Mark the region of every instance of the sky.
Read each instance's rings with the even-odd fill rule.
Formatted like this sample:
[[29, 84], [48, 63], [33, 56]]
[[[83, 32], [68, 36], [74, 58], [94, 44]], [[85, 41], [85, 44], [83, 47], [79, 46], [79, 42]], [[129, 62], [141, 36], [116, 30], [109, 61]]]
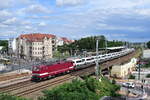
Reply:
[[89, 36], [100, 35], [104, 35], [109, 40], [118, 40], [134, 42], [145, 42], [150, 40], [150, 5], [150, 0], [0, 0], [0, 39], [5, 39], [18, 37], [20, 34], [37, 33], [47, 33], [52, 34], [63, 37], [67, 37], [71, 39], [78, 39]]

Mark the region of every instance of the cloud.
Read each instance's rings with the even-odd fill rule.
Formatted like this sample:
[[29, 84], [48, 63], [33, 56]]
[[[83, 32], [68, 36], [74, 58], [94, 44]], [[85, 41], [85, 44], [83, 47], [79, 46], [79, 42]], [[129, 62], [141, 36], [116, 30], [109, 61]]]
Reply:
[[31, 5], [25, 8], [23, 8], [17, 12], [19, 12], [19, 14], [25, 14], [23, 13], [28, 14], [28, 13], [31, 14], [41, 14], [48, 13], [46, 14], [51, 13], [51, 9], [47, 9], [49, 8], [43, 6], [39, 4], [34, 4], [32, 5]]
[[0, 0], [0, 8], [2, 9], [3, 8], [7, 8], [12, 6], [13, 4], [13, 0]]
[[146, 8], [148, 9], [139, 9], [135, 10], [136, 13], [142, 15], [146, 16], [150, 16], [150, 8]]
[[83, 3], [84, 2], [86, 1], [84, 0], [56, 0], [56, 5], [60, 6], [69, 5], [78, 5]]
[[7, 25], [16, 23], [17, 19], [16, 17], [12, 17], [14, 18], [7, 19], [7, 20], [2, 23]]
[[25, 28], [23, 29], [28, 29], [26, 30], [32, 29], [32, 27], [27, 25], [23, 27]]
[[24, 20], [20, 23], [23, 25], [27, 25], [31, 24], [31, 21], [27, 20]]
[[0, 23], [4, 21], [5, 20], [6, 20], [11, 17], [12, 17], [12, 13], [6, 10], [0, 10]]
[[45, 22], [41, 22], [40, 21], [39, 26], [46, 26], [46, 23]]
[[0, 17], [7, 17], [12, 15], [12, 13], [8, 12], [10, 11], [4, 10], [0, 10]]
[[0, 9], [4, 9], [14, 7], [18, 5], [24, 5], [31, 4], [33, 0], [0, 0]]

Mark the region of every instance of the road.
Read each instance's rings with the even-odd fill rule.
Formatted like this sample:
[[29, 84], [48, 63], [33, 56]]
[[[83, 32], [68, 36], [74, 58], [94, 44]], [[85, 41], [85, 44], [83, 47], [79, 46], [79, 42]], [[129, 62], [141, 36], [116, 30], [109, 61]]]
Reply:
[[[122, 86], [123, 82], [117, 82], [117, 84], [121, 85], [121, 90], [126, 92], [127, 94], [127, 91], [130, 91], [130, 93], [139, 95], [136, 97], [128, 97], [127, 100], [138, 100], [142, 99], [140, 100], [145, 100], [146, 97], [146, 100], [150, 100], [150, 87], [146, 87], [145, 85], [142, 91], [141, 85], [137, 84], [136, 83], [134, 88], [127, 88]], [[143, 98], [144, 98], [145, 99], [143, 99]]]

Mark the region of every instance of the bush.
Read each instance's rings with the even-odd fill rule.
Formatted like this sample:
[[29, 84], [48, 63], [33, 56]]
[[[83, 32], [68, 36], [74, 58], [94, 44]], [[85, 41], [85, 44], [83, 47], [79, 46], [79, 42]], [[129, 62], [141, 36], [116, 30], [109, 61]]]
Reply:
[[150, 74], [148, 74], [147, 73], [146, 78], [150, 78]]
[[116, 84], [116, 82], [114, 78], [112, 81], [112, 84]]
[[146, 68], [150, 68], [150, 61], [149, 63], [144, 65], [143, 67]]
[[14, 96], [12, 96], [8, 94], [0, 93], [0, 100], [27, 100], [27, 99]]
[[128, 79], [135, 79], [135, 76], [134, 75], [130, 75]]
[[51, 90], [47, 90], [43, 91], [44, 95], [44, 96], [39, 98], [39, 100], [100, 100], [98, 99], [104, 96], [117, 96], [116, 91], [120, 89], [120, 87], [111, 83], [109, 80], [102, 78], [102, 81], [100, 82], [97, 80], [93, 78], [86, 78], [85, 81], [75, 80], [72, 81], [72, 83], [67, 83], [60, 86]]

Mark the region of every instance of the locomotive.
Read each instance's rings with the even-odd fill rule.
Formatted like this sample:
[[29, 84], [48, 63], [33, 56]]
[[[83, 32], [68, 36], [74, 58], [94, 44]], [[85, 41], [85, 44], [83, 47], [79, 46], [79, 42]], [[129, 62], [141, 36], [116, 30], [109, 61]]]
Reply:
[[57, 62], [48, 64], [44, 64], [35, 66], [32, 67], [32, 76], [31, 80], [37, 80], [39, 81], [44, 79], [48, 79], [56, 76], [63, 73], [69, 73], [69, 72], [84, 68], [88, 67], [88, 66], [93, 64], [94, 65], [96, 60], [97, 61], [100, 63], [100, 62], [104, 62], [112, 59], [118, 58], [122, 56], [126, 55], [134, 51], [133, 47], [132, 49], [127, 49], [117, 52], [111, 53], [95, 56], [86, 57], [82, 58], [68, 59], [65, 61]]
[[53, 77], [59, 74], [72, 71], [73, 69], [74, 71], [74, 65], [72, 61], [61, 61], [61, 62], [49, 64], [46, 64], [37, 66], [33, 66], [32, 71], [32, 80], [39, 80], [39, 81], [44, 79], [48, 79]]

